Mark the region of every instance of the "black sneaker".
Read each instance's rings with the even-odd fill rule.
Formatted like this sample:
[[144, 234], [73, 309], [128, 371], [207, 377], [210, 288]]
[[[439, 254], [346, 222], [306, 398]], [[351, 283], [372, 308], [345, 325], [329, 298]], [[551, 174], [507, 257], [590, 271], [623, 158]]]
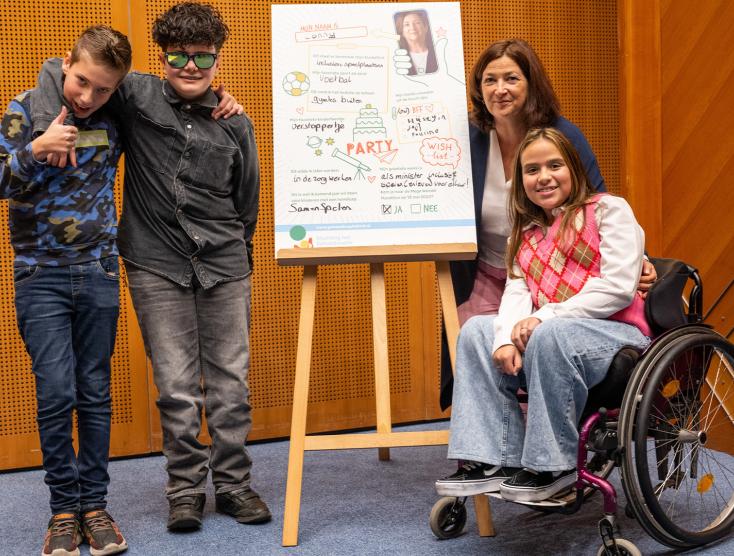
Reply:
[[479, 462], [465, 461], [454, 474], [439, 480], [435, 482], [436, 491], [439, 495], [460, 497], [492, 492], [498, 492], [501, 483], [514, 475], [520, 469], [498, 466]]
[[42, 552], [42, 556], [79, 556], [80, 552], [78, 546], [82, 540], [78, 516], [73, 513], [61, 513], [52, 516], [49, 522]]
[[500, 493], [504, 499], [520, 502], [536, 502], [545, 500], [558, 493], [568, 489], [573, 486], [577, 478], [575, 469], [561, 472], [554, 472], [546, 471], [538, 472], [525, 468], [500, 485]]
[[261, 499], [257, 493], [248, 487], [245, 488], [216, 495], [216, 510], [234, 517], [240, 523], [254, 524], [267, 522], [271, 520], [272, 516], [267, 506]]
[[203, 511], [205, 503], [205, 494], [199, 494], [187, 495], [169, 499], [169, 515], [167, 528], [172, 531], [192, 531], [201, 528]]
[[106, 556], [116, 554], [127, 550], [128, 546], [116, 523], [108, 513], [104, 510], [93, 510], [83, 514], [81, 520], [82, 532], [90, 547], [90, 552], [92, 556]]

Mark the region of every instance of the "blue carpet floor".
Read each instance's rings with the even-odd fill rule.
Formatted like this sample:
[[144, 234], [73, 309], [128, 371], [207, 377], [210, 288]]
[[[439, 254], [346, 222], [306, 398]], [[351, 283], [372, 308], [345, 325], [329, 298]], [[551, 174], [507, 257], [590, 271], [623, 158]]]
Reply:
[[[287, 441], [254, 444], [250, 449], [254, 461], [253, 486], [268, 503], [275, 517], [271, 523], [260, 525], [238, 525], [232, 518], [214, 512], [213, 489], [208, 493], [203, 530], [194, 533], [176, 534], [166, 532], [167, 504], [162, 491], [165, 483], [164, 459], [160, 456], [115, 461], [110, 464], [111, 483], [108, 508], [119, 524], [131, 546], [127, 554], [152, 556], [208, 554], [212, 555], [366, 555], [389, 554], [412, 555], [452, 554], [563, 555], [595, 555], [600, 544], [596, 524], [602, 513], [601, 496], [594, 496], [575, 516], [543, 515], [510, 503], [493, 500], [492, 507], [497, 537], [479, 538], [472, 508], [466, 533], [457, 539], [439, 541], [432, 535], [427, 519], [437, 497], [433, 489], [434, 480], [455, 470], [455, 464], [445, 459], [446, 446], [391, 449], [391, 461], [378, 462], [376, 450], [355, 450], [306, 453], [298, 547], [282, 548], [281, 543], [288, 450]], [[0, 474], [0, 555], [39, 555], [49, 513], [42, 470]], [[622, 535], [636, 544], [645, 555], [673, 554], [647, 536], [636, 522], [621, 515]], [[724, 541], [688, 554], [734, 555], [734, 535]], [[445, 428], [446, 423], [412, 426], [407, 430]], [[624, 496], [616, 474], [614, 483], [623, 502]], [[89, 555], [88, 546], [82, 545], [82, 555]]]

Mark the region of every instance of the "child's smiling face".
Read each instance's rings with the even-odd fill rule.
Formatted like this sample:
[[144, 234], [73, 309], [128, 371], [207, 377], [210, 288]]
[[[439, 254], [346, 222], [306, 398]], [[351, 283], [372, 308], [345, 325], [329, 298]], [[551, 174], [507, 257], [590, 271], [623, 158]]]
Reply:
[[547, 216], [552, 219], [552, 210], [564, 204], [571, 194], [572, 188], [571, 174], [567, 163], [554, 143], [546, 139], [540, 138], [526, 146], [521, 156], [521, 161], [524, 190], [530, 201], [543, 209]]
[[[191, 101], [201, 98], [209, 89], [219, 67], [219, 58], [217, 58], [213, 66], [207, 69], [199, 69], [191, 58], [183, 68], [176, 68], [167, 63], [164, 52], [160, 56], [166, 78], [182, 100]], [[184, 47], [170, 46], [165, 50], [169, 52], [184, 52], [190, 55], [197, 53], [217, 53], [214, 45], [195, 44]]]
[[63, 96], [70, 105], [74, 114], [77, 118], [84, 119], [90, 116], [107, 102], [125, 75], [124, 71], [112, 69], [101, 63], [94, 61], [86, 51], [82, 51], [77, 61], [73, 62], [71, 53], [67, 54], [62, 63], [62, 70], [65, 75], [63, 87]]

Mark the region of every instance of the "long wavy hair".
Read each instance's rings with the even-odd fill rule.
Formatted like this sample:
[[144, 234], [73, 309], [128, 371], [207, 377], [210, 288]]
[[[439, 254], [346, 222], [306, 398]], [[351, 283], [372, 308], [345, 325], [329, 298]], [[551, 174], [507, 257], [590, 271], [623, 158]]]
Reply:
[[568, 198], [563, 202], [564, 211], [557, 238], [564, 238], [564, 241], [571, 241], [575, 236], [573, 222], [577, 214], [596, 192], [591, 184], [577, 151], [565, 135], [551, 127], [532, 128], [526, 135], [519, 147], [514, 163], [511, 191], [508, 200], [508, 211], [512, 227], [505, 261], [510, 277], [517, 278], [512, 269], [517, 253], [522, 242], [525, 229], [529, 226], [536, 225], [548, 228], [553, 224], [553, 219], [547, 215], [541, 207], [533, 203], [526, 194], [523, 182], [522, 157], [525, 150], [534, 142], [543, 139], [549, 141], [557, 148], [570, 172], [571, 182], [571, 191]]
[[560, 104], [556, 96], [549, 78], [540, 60], [535, 52], [527, 42], [521, 39], [514, 38], [493, 43], [480, 54], [472, 70], [470, 77], [469, 89], [472, 106], [470, 117], [473, 123], [487, 134], [494, 126], [494, 118], [485, 105], [481, 89], [482, 76], [488, 64], [496, 59], [507, 56], [519, 66], [528, 84], [527, 98], [523, 108], [524, 123], [527, 129], [534, 127], [553, 125], [560, 115]]

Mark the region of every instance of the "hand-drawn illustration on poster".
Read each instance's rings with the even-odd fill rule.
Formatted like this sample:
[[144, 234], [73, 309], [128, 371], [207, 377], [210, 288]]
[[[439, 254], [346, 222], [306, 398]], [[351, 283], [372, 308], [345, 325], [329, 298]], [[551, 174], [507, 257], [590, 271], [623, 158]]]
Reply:
[[366, 246], [476, 242], [469, 151], [466, 94], [459, 2], [435, 3], [272, 5], [275, 243], [276, 253], [283, 248]]

